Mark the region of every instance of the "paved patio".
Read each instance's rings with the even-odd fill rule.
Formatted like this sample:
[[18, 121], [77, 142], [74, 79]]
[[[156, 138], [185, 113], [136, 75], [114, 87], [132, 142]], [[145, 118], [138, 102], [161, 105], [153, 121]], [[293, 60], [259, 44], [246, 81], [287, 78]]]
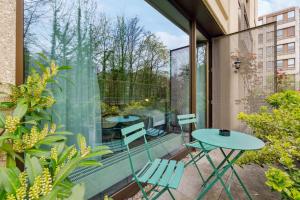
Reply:
[[[243, 168], [237, 167], [236, 168], [242, 179], [249, 191], [254, 200], [279, 200], [281, 196], [277, 193], [269, 191], [271, 190], [264, 184], [266, 180], [264, 174], [265, 169], [261, 168], [257, 166], [247, 166]], [[177, 191], [172, 190], [176, 200], [195, 200], [200, 190], [201, 184], [202, 182], [194, 166], [190, 165], [190, 166], [186, 168], [183, 178], [179, 187]], [[220, 182], [219, 182], [206, 194], [205, 200], [223, 200], [228, 199], [224, 190]], [[237, 180], [234, 178], [231, 188], [232, 193], [235, 199], [243, 200], [247, 199]], [[212, 171], [208, 161], [204, 158], [198, 162], [199, 167], [201, 167], [202, 171], [207, 177]], [[219, 163], [222, 158], [219, 150], [216, 150], [211, 153], [215, 163]], [[172, 199], [167, 192], [158, 199], [161, 200], [170, 200]], [[225, 175], [223, 180], [227, 182], [229, 181], [230, 170]], [[141, 194], [139, 193], [129, 200], [141, 199]]]

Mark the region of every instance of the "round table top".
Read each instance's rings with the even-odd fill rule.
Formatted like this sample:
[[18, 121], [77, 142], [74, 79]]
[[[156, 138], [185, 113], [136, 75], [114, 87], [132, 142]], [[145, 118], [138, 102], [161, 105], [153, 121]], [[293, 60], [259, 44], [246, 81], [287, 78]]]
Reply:
[[123, 123], [135, 121], [140, 119], [140, 117], [133, 115], [129, 115], [128, 117], [122, 116], [118, 116], [108, 117], [104, 120], [110, 121], [108, 122]]
[[263, 141], [251, 135], [240, 132], [234, 131], [230, 131], [230, 136], [223, 136], [219, 135], [219, 129], [197, 129], [199, 130], [194, 130], [192, 133], [192, 137], [197, 140], [204, 143], [218, 147], [229, 149], [240, 150], [257, 150], [263, 148], [265, 145]]

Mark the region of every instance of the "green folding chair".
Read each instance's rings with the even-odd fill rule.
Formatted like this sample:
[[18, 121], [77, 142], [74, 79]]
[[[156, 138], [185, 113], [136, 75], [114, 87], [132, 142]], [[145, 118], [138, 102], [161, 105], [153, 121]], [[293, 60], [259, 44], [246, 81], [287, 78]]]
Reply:
[[[127, 147], [131, 170], [133, 175], [133, 179], [137, 184], [142, 192], [144, 199], [148, 200], [152, 199], [156, 199], [166, 191], [168, 191], [172, 198], [175, 199], [170, 189], [177, 189], [184, 171], [184, 163], [180, 161], [178, 162], [174, 160], [161, 159], [157, 159], [153, 160], [149, 150], [149, 146], [146, 139], [146, 131], [144, 127], [144, 123], [142, 122], [125, 128], [124, 127], [121, 131], [124, 138], [124, 143]], [[137, 173], [134, 167], [131, 154], [129, 145], [136, 140], [142, 138], [143, 138], [145, 148], [147, 153], [148, 161], [144, 167]], [[151, 185], [152, 187], [149, 191], [145, 191], [143, 187], [146, 183], [146, 185]], [[150, 196], [151, 192], [155, 192], [155, 195], [151, 198]]]
[[[200, 170], [198, 166], [197, 165], [197, 161], [198, 161], [205, 156], [205, 153], [203, 152], [209, 152], [217, 148], [217, 147], [209, 145], [204, 145], [204, 149], [202, 146], [201, 147], [198, 141], [188, 142], [186, 143], [184, 139], [184, 135], [183, 126], [193, 124], [196, 130], [197, 126], [196, 125], [197, 120], [195, 114], [186, 114], [184, 115], [177, 115], [178, 123], [180, 127], [181, 131], [181, 136], [184, 146], [186, 147], [191, 158], [191, 160], [185, 164], [185, 167], [192, 163], [194, 164], [204, 184], [206, 183]], [[199, 151], [196, 155], [193, 155], [191, 150], [193, 149], [193, 148]]]

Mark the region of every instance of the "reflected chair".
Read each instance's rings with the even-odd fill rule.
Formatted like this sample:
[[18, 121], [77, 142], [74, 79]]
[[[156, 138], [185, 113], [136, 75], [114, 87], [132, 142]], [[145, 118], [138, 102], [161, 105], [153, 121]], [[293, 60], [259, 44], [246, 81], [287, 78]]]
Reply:
[[[184, 171], [184, 163], [180, 161], [178, 162], [174, 160], [160, 159], [153, 159], [150, 153], [149, 146], [147, 142], [146, 135], [146, 131], [144, 127], [144, 123], [142, 122], [122, 129], [121, 131], [124, 138], [124, 142], [127, 147], [131, 171], [132, 171], [133, 179], [135, 181], [142, 192], [144, 199], [148, 200], [152, 199], [156, 199], [166, 191], [168, 191], [172, 198], [175, 199], [170, 189], [177, 189]], [[144, 139], [144, 145], [147, 155], [148, 161], [144, 167], [137, 173], [133, 163], [132, 156], [129, 145], [139, 139]], [[148, 192], [143, 187], [144, 183], [153, 186]], [[157, 192], [153, 197], [150, 197], [151, 192]]]
[[[197, 128], [196, 124], [197, 120], [195, 114], [186, 114], [184, 115], [177, 115], [178, 123], [180, 127], [181, 131], [181, 135], [182, 141], [185, 147], [186, 147], [191, 158], [191, 160], [185, 164], [185, 167], [192, 163], [194, 164], [204, 184], [206, 183], [200, 170], [198, 166], [197, 165], [197, 161], [198, 161], [205, 156], [204, 152], [209, 152], [215, 149], [216, 149], [216, 147], [211, 145], [204, 145], [204, 148], [201, 147], [199, 143], [200, 142], [195, 141], [191, 142], [185, 142], [184, 137], [183, 125], [184, 126], [193, 124], [196, 130]], [[194, 149], [198, 151], [195, 156], [194, 154], [193, 156], [192, 152], [193, 148]]]

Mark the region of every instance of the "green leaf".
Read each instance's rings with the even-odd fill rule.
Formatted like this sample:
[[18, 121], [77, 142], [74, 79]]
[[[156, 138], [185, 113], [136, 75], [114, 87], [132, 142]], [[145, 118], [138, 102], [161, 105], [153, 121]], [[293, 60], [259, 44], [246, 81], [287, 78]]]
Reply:
[[64, 162], [67, 158], [70, 152], [74, 146], [74, 145], [67, 147], [61, 155], [58, 160], [58, 164], [60, 164]]
[[62, 66], [57, 68], [59, 69], [57, 70], [71, 70], [73, 68], [70, 66]]
[[99, 161], [93, 160], [83, 160], [85, 161], [81, 161], [79, 165], [81, 167], [85, 167], [98, 166], [102, 166], [102, 165]]
[[57, 135], [55, 134], [60, 135], [75, 135], [71, 132], [67, 131], [58, 131], [60, 132], [56, 132], [52, 135]]
[[16, 117], [20, 118], [20, 119], [26, 114], [28, 107], [28, 105], [23, 102], [19, 102], [17, 105], [16, 109], [13, 111], [13, 116]]
[[5, 118], [4, 114], [0, 112], [0, 128], [4, 128], [5, 126]]
[[26, 153], [27, 154], [32, 155], [30, 156], [40, 157], [44, 157], [46, 158], [50, 156], [50, 151], [46, 150], [36, 149], [30, 149], [25, 151]]
[[57, 200], [58, 198], [57, 199], [58, 194], [58, 190], [56, 189], [53, 190], [48, 194], [45, 196], [40, 198], [40, 200]]
[[75, 187], [73, 187], [71, 196], [65, 200], [84, 200], [85, 192], [85, 187], [83, 183], [75, 185]]
[[26, 171], [28, 175], [29, 181], [31, 185], [34, 183], [35, 178], [41, 174], [42, 172], [42, 167], [38, 159], [39, 158], [33, 157], [28, 156], [30, 155], [26, 155], [25, 161]]
[[39, 57], [43, 59], [44, 61], [48, 61], [48, 59], [46, 55], [42, 53], [38, 53]]
[[59, 183], [68, 177], [70, 174], [71, 173], [78, 167], [78, 165], [83, 158], [79, 157], [73, 159], [72, 160], [62, 167], [55, 178], [53, 185], [54, 187]]
[[39, 65], [39, 67], [44, 73], [46, 70], [46, 69], [44, 65], [45, 64], [40, 63], [42, 62], [36, 61], [35, 62], [35, 63], [38, 67]]
[[13, 150], [11, 144], [4, 143], [0, 146], [0, 150], [6, 152], [8, 155], [14, 157], [12, 158], [16, 158], [22, 162], [24, 162], [23, 158]]
[[84, 158], [90, 158], [99, 156], [103, 156], [104, 155], [114, 153], [110, 150], [102, 150], [100, 151], [92, 152], [85, 156]]
[[0, 167], [0, 182], [1, 188], [3, 187], [6, 192], [9, 193], [15, 193], [16, 189], [18, 188], [20, 184], [18, 176], [18, 174], [21, 172], [17, 169], [19, 168], [10, 168]]
[[65, 136], [57, 135], [52, 134], [54, 135], [49, 135], [43, 139], [38, 142], [37, 145], [41, 145], [42, 144], [47, 145], [51, 145], [52, 147], [53, 143], [65, 141], [67, 139]]
[[11, 108], [15, 106], [15, 103], [11, 102], [0, 102], [0, 109], [7, 109]]

